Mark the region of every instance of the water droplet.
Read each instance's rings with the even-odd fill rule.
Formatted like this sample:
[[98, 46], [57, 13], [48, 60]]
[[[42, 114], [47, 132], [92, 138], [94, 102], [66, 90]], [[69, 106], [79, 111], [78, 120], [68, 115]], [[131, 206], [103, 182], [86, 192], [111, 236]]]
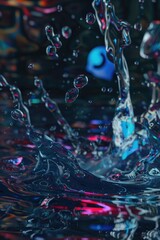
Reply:
[[18, 109], [14, 110], [11, 112], [11, 117], [15, 120], [22, 120], [24, 116], [23, 113], [23, 112]]
[[37, 88], [41, 88], [42, 86], [42, 82], [38, 77], [34, 77], [34, 84]]
[[77, 58], [79, 53], [79, 50], [73, 50], [73, 56]]
[[77, 88], [73, 88], [69, 90], [65, 95], [65, 101], [66, 103], [70, 103], [74, 102], [77, 98], [79, 94], [79, 89]]
[[106, 92], [106, 87], [102, 87], [101, 90], [102, 92]]
[[29, 70], [33, 70], [34, 66], [33, 62], [32, 64], [31, 62], [28, 66], [28, 67]]
[[64, 9], [63, 8], [61, 5], [57, 5], [57, 11], [60, 12]]
[[56, 52], [56, 48], [53, 46], [50, 45], [46, 47], [46, 54], [49, 56], [53, 57], [57, 57], [58, 56]]
[[54, 31], [52, 26], [48, 25], [45, 27], [45, 32], [48, 40], [51, 41], [51, 40], [54, 35]]
[[107, 91], [108, 92], [110, 93], [114, 90], [112, 88], [108, 88]]
[[75, 88], [79, 88], [80, 89], [87, 85], [88, 83], [88, 77], [82, 74], [76, 77], [78, 78], [75, 78], [73, 84]]
[[70, 27], [66, 26], [65, 25], [62, 29], [62, 36], [67, 39], [71, 37], [72, 31]]
[[138, 31], [142, 31], [142, 24], [139, 22], [138, 22], [134, 24], [134, 29]]
[[94, 24], [96, 20], [96, 18], [94, 14], [92, 13], [87, 13], [86, 16], [86, 23], [88, 23], [90, 25]]

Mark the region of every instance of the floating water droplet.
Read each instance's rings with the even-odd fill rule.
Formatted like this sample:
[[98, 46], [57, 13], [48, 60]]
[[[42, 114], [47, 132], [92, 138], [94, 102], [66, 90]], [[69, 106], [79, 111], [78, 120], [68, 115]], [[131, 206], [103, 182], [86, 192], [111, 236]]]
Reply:
[[65, 95], [65, 101], [66, 103], [70, 103], [74, 102], [77, 98], [79, 94], [79, 89], [77, 88], [73, 88], [69, 90]]
[[28, 66], [28, 67], [29, 70], [33, 70], [34, 66], [33, 62], [32, 64], [31, 62]]
[[75, 88], [79, 88], [80, 89], [87, 85], [88, 83], [88, 77], [82, 74], [76, 77], [78, 78], [75, 78], [73, 84]]
[[58, 12], [62, 12], [63, 8], [61, 5], [57, 5], [57, 10]]
[[139, 22], [138, 22], [134, 24], [134, 29], [138, 31], [142, 31], [142, 24]]
[[107, 92], [111, 93], [113, 90], [113, 88], [109, 88], [108, 87]]
[[38, 77], [34, 77], [34, 84], [37, 88], [41, 88], [42, 86], [42, 82]]
[[70, 27], [66, 26], [65, 25], [62, 29], [62, 36], [67, 39], [71, 37], [72, 31]]
[[140, 63], [139, 61], [135, 61], [134, 63], [137, 67]]
[[46, 47], [46, 54], [49, 56], [53, 57], [57, 57], [58, 56], [56, 52], [56, 48], [53, 46], [50, 45]]
[[62, 46], [62, 42], [60, 40], [58, 35], [54, 35], [54, 37], [52, 39], [53, 45], [57, 48], [61, 48]]
[[15, 120], [22, 120], [24, 116], [23, 113], [23, 112], [18, 109], [14, 110], [11, 112], [11, 117]]
[[96, 18], [94, 14], [90, 12], [91, 13], [87, 13], [86, 16], [86, 23], [88, 23], [90, 25], [94, 24], [96, 20]]
[[101, 90], [102, 92], [106, 92], [106, 87], [102, 87]]
[[77, 58], [79, 53], [79, 50], [73, 50], [73, 56]]
[[49, 98], [46, 98], [45, 103], [46, 108], [51, 112], [55, 112], [53, 111], [57, 110], [57, 104]]

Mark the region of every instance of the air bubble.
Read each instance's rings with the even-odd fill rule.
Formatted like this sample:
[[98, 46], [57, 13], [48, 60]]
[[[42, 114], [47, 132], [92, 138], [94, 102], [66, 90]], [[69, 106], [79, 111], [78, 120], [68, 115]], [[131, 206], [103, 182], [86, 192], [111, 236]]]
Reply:
[[11, 117], [15, 120], [22, 120], [24, 116], [22, 112], [23, 111], [21, 111], [18, 109], [14, 110], [11, 112]]
[[114, 90], [112, 88], [108, 88], [107, 91], [108, 92], [110, 93]]
[[57, 10], [58, 12], [62, 12], [63, 8], [61, 5], [57, 5]]
[[31, 62], [28, 66], [28, 67], [29, 70], [33, 70], [34, 66], [33, 62], [32, 64]]

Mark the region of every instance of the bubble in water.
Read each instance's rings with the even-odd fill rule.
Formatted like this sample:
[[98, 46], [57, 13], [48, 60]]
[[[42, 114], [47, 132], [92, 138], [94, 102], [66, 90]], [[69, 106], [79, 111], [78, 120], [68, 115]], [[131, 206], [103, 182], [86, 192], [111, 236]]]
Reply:
[[88, 83], [88, 77], [82, 74], [80, 75], [78, 75], [76, 79], [75, 77], [73, 84], [75, 88], [79, 88], [80, 89], [87, 85]]
[[138, 22], [134, 24], [134, 29], [138, 31], [142, 31], [142, 24], [139, 22]]
[[92, 13], [87, 13], [86, 18], [86, 23], [88, 23], [90, 25], [94, 24], [96, 20], [96, 18], [94, 14]]
[[50, 45], [46, 47], [46, 54], [49, 56], [53, 57], [57, 57], [58, 56], [56, 52], [56, 48], [53, 46]]
[[106, 87], [102, 87], [101, 90], [102, 92], [106, 92]]
[[65, 98], [65, 102], [67, 103], [71, 103], [75, 101], [79, 95], [79, 89], [77, 88], [74, 88], [70, 89], [67, 93], [66, 91]]
[[45, 27], [45, 32], [48, 40], [51, 41], [51, 40], [54, 35], [54, 31], [52, 26], [48, 25]]
[[77, 58], [79, 53], [79, 50], [73, 50], [73, 56]]
[[11, 117], [15, 120], [22, 120], [24, 116], [23, 113], [23, 112], [18, 109], [14, 110], [11, 112]]
[[67, 39], [71, 37], [72, 31], [70, 27], [66, 26], [65, 25], [62, 29], [62, 36]]

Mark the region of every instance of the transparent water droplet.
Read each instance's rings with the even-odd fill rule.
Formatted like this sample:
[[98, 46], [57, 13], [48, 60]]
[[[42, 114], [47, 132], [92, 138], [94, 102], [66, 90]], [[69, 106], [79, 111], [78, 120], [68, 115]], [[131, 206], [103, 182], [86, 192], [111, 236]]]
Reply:
[[96, 18], [94, 14], [90, 12], [91, 13], [87, 13], [86, 16], [86, 23], [88, 23], [90, 25], [94, 24], [96, 20]]
[[134, 64], [137, 66], [140, 64], [139, 61], [135, 61]]
[[67, 39], [71, 37], [72, 33], [72, 29], [70, 27], [66, 26], [65, 25], [62, 29], [62, 36]]
[[52, 26], [48, 25], [45, 27], [45, 32], [48, 40], [51, 41], [51, 40], [54, 35], [54, 31]]
[[34, 84], [37, 88], [41, 88], [42, 86], [42, 82], [38, 77], [34, 77]]
[[74, 88], [70, 89], [70, 90], [66, 92], [65, 97], [65, 102], [67, 103], [71, 103], [75, 101], [79, 95], [79, 89], [77, 88]]
[[29, 70], [33, 70], [34, 66], [33, 62], [32, 64], [31, 62], [28, 66], [28, 67]]
[[108, 92], [110, 93], [114, 90], [112, 88], [108, 88], [107, 91]]
[[134, 24], [134, 29], [138, 31], [142, 31], [142, 24], [139, 22], [138, 22]]
[[62, 12], [63, 8], [61, 5], [57, 5], [57, 12]]
[[87, 85], [88, 83], [88, 77], [86, 75], [80, 74], [82, 75], [78, 75], [74, 80], [73, 84], [75, 88], [79, 88], [80, 89]]
[[79, 54], [79, 50], [73, 50], [73, 56], [77, 58]]
[[15, 120], [22, 120], [24, 116], [23, 113], [23, 112], [18, 109], [14, 110], [11, 112], [11, 117]]
[[106, 92], [106, 87], [102, 87], [101, 90], [102, 92]]
[[57, 57], [56, 48], [53, 46], [50, 45], [46, 47], [46, 54], [51, 57]]

